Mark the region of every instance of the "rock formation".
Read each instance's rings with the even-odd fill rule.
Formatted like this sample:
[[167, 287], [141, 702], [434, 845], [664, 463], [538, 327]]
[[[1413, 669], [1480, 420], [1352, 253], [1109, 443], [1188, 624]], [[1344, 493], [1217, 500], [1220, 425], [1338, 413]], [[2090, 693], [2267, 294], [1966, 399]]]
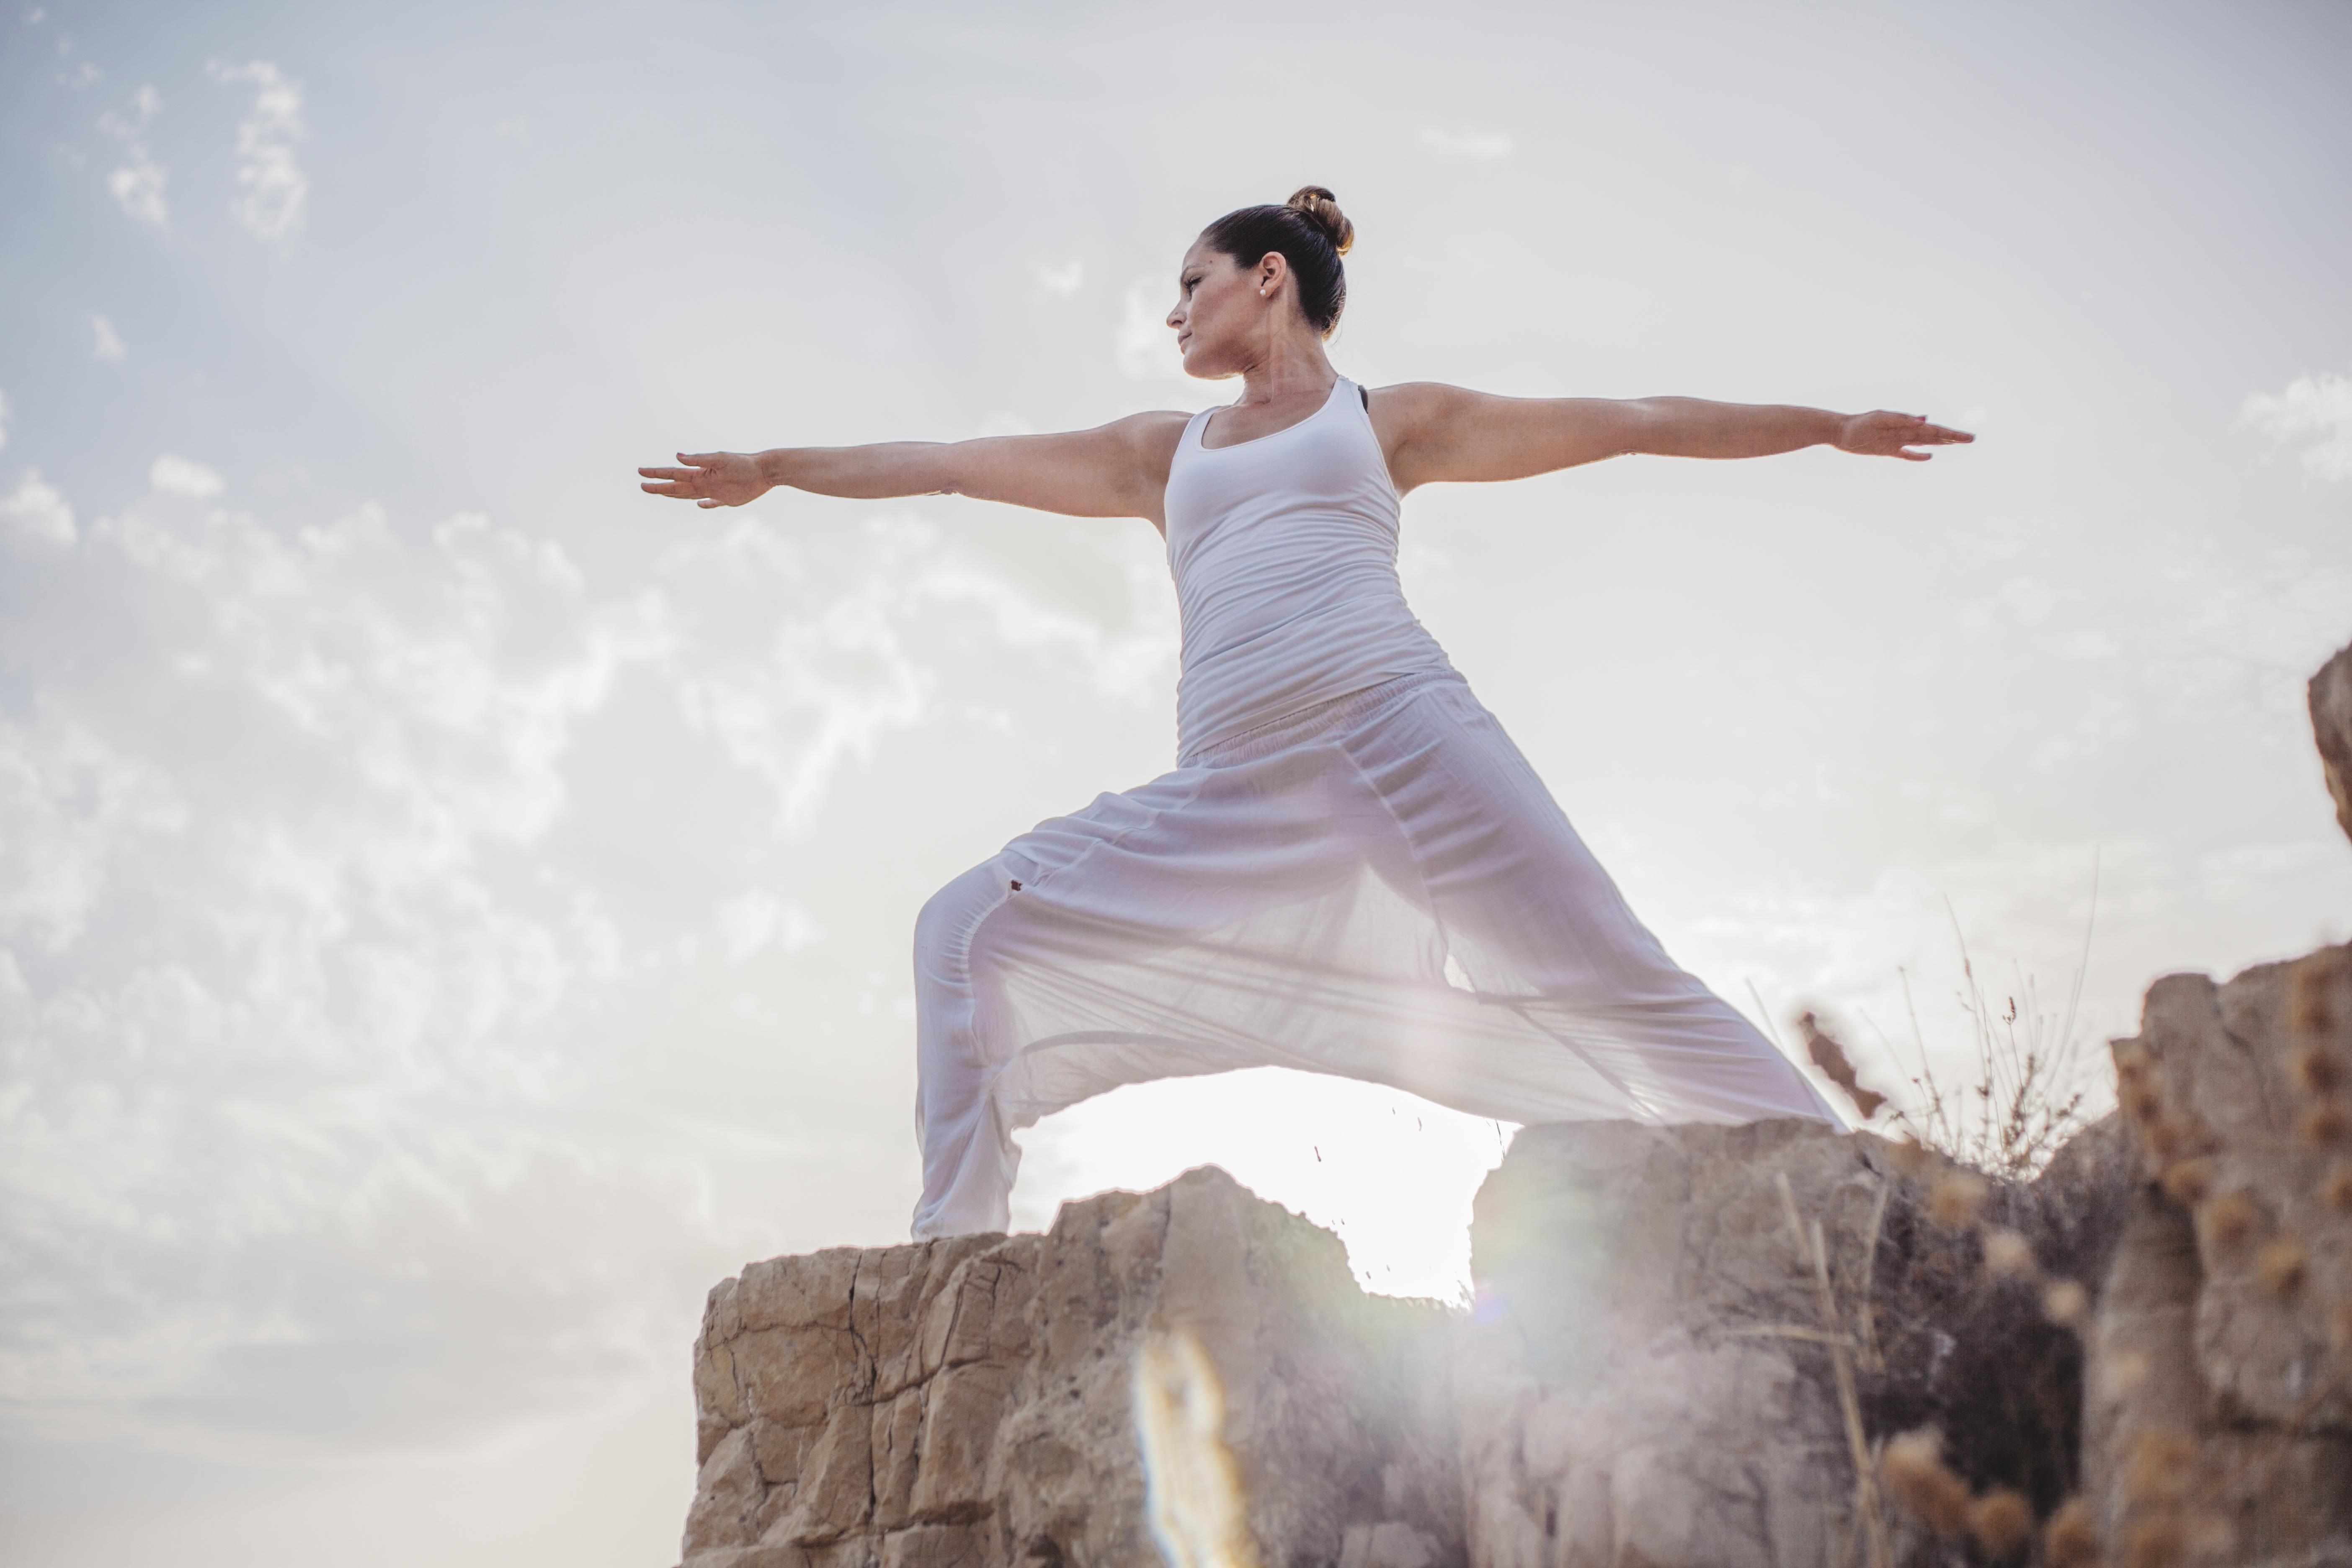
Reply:
[[2347, 837], [2352, 837], [2352, 645], [2337, 652], [2311, 679], [2308, 689], [2308, 701], [2316, 743], [2321, 758], [2325, 781], [2335, 804], [2336, 819]]
[[2170, 975], [2149, 990], [2140, 1035], [2115, 1045], [2131, 1153], [2140, 1177], [2093, 1338], [2086, 1481], [2109, 1541], [2127, 1552], [2171, 1563], [2224, 1564], [2352, 1563], [2352, 948], [2327, 948], [2294, 963], [2258, 966], [2221, 985], [2202, 976]]
[[[684, 1539], [688, 1568], [1154, 1568], [1129, 1384], [1147, 1337], [1181, 1330], [1223, 1385], [1223, 1436], [1245, 1493], [1246, 1535], [1265, 1568], [1696, 1568], [2021, 1561], [2162, 1568], [2352, 1568], [2352, 946], [2214, 981], [2176, 974], [2149, 990], [2140, 1035], [2115, 1044], [2122, 1110], [2069, 1143], [2032, 1184], [1993, 1182], [1917, 1150], [1803, 1122], [1659, 1129], [1599, 1122], [1525, 1129], [1477, 1197], [1472, 1239], [1479, 1297], [1470, 1315], [1360, 1293], [1336, 1238], [1203, 1169], [1150, 1194], [1108, 1194], [1065, 1206], [1051, 1230], [755, 1263], [712, 1292], [694, 1355], [701, 1469]], [[2352, 648], [2312, 680], [2311, 716], [2339, 819], [2352, 834]]]
[[[1130, 1415], [1129, 1378], [1140, 1337], [1156, 1327], [1190, 1329], [1221, 1374], [1253, 1535], [1266, 1563], [1361, 1568], [1822, 1563], [1853, 1551], [1857, 1467], [1823, 1330], [1853, 1336], [1855, 1405], [1865, 1444], [1927, 1421], [1982, 1429], [1998, 1410], [1999, 1441], [1956, 1443], [1952, 1461], [1972, 1486], [2017, 1485], [2047, 1506], [2071, 1485], [2079, 1356], [2071, 1335], [2042, 1321], [2029, 1283], [1987, 1276], [1977, 1226], [1932, 1218], [1935, 1176], [1879, 1139], [1778, 1121], [1732, 1128], [1591, 1124], [1528, 1129], [1480, 1194], [1472, 1237], [1483, 1295], [1470, 1317], [1359, 1292], [1337, 1239], [1204, 1168], [1152, 1194], [1109, 1194], [1065, 1207], [1051, 1233], [773, 1259], [714, 1289], [695, 1353], [702, 1466], [686, 1541], [688, 1568], [1155, 1563]], [[2037, 1226], [2032, 1188], [1987, 1198], [2011, 1223]], [[2047, 1257], [2083, 1247], [2042, 1225]], [[1810, 1263], [1817, 1221], [1825, 1270]]]
[[[1741, 1127], [1637, 1128], [1622, 1122], [1528, 1128], [1479, 1194], [1472, 1237], [1483, 1320], [1457, 1331], [1455, 1381], [1470, 1561], [1482, 1568], [1869, 1562], [1870, 1512], [1891, 1521], [1883, 1543], [1894, 1561], [1942, 1561], [1926, 1534], [1857, 1495], [1856, 1476], [1885, 1436], [1931, 1426], [1942, 1429], [1955, 1481], [1973, 1494], [2006, 1488], [2046, 1513], [2074, 1483], [2081, 1348], [2040, 1306], [2047, 1284], [2103, 1264], [2120, 1213], [2102, 1196], [2120, 1172], [2097, 1131], [2034, 1185], [1983, 1184], [1879, 1139], [1784, 1121]], [[1989, 1271], [1986, 1237], [2011, 1236], [2035, 1261]], [[1824, 1334], [1846, 1339], [1842, 1377]]]
[[712, 1291], [694, 1355], [701, 1468], [685, 1537], [686, 1568], [946, 1568], [1024, 1563], [1153, 1566], [1130, 1411], [1129, 1368], [1147, 1331], [1184, 1329], [1197, 1338], [1225, 1383], [1226, 1439], [1247, 1481], [1249, 1530], [1268, 1564], [1344, 1563], [1349, 1568], [1447, 1568], [1459, 1563], [1462, 1531], [1437, 1307], [1362, 1295], [1336, 1238], [1204, 1168], [1150, 1194], [1114, 1193], [1065, 1206], [1048, 1235], [971, 1237], [892, 1248], [833, 1251], [755, 1264]]

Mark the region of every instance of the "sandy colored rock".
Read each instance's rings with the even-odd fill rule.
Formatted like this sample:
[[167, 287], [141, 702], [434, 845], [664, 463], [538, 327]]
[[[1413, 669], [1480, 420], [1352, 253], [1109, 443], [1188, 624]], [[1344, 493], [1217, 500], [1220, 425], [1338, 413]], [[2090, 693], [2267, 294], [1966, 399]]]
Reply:
[[[2168, 976], [2148, 990], [2140, 1035], [2116, 1044], [2131, 1155], [2141, 1181], [2094, 1329], [2085, 1452], [2086, 1484], [2112, 1551], [2128, 1553], [2147, 1531], [2177, 1531], [2190, 1564], [2352, 1563], [2352, 1345], [2338, 1343], [2337, 1318], [2352, 1301], [2352, 1215], [2326, 1200], [2326, 1184], [2346, 1152], [2306, 1136], [2312, 1107], [2343, 1091], [2315, 1089], [2312, 1060], [2352, 1057], [2352, 949], [2331, 948], [2292, 963], [2257, 966], [2220, 985], [2205, 976]], [[2301, 1260], [2291, 1282], [2263, 1264], [2284, 1244]]]
[[688, 1568], [999, 1568], [1019, 1562], [1153, 1565], [1130, 1415], [1129, 1367], [1146, 1331], [1182, 1327], [1198, 1338], [1226, 1384], [1228, 1441], [1249, 1482], [1249, 1521], [1269, 1563], [1347, 1563], [1349, 1568], [1455, 1568], [1462, 1538], [1441, 1310], [1430, 1305], [1365, 1297], [1354, 1285], [1337, 1239], [1205, 1169], [1150, 1194], [1112, 1194], [1066, 1206], [1047, 1236], [978, 1237], [761, 1262], [712, 1290], [694, 1361], [702, 1467], [683, 1545]]
[[[1468, 1556], [1475, 1568], [1685, 1568], [1854, 1561], [1855, 1468], [1825, 1347], [1784, 1331], [1824, 1329], [1818, 1282], [1788, 1223], [1782, 1176], [1805, 1226], [1820, 1222], [1843, 1331], [1853, 1336], [1861, 1412], [1869, 1440], [1927, 1424], [1959, 1436], [1952, 1458], [1972, 1487], [2015, 1486], [2052, 1508], [2073, 1480], [2074, 1407], [2065, 1397], [2037, 1409], [2030, 1392], [2079, 1387], [2080, 1347], [2041, 1316], [2033, 1284], [1988, 1274], [1974, 1230], [1939, 1227], [1926, 1217], [1936, 1172], [1905, 1174], [1884, 1142], [1794, 1121], [1735, 1127], [1643, 1128], [1615, 1123], [1527, 1128], [1478, 1196], [1472, 1238], [1481, 1298], [1456, 1359]], [[1985, 1212], [2053, 1258], [2100, 1253], [2095, 1227], [2054, 1228], [2032, 1188], [1988, 1183]], [[1931, 1541], [1890, 1508], [1898, 1562], [1942, 1561]], [[2061, 1180], [2086, 1191], [2102, 1181], [2088, 1152]], [[1999, 1432], [1981, 1430], [1992, 1407], [2005, 1409]]]
[[2334, 803], [2337, 820], [2347, 837], [2352, 837], [2352, 645], [2339, 651], [2314, 675], [2308, 686], [2308, 704], [2325, 781]]

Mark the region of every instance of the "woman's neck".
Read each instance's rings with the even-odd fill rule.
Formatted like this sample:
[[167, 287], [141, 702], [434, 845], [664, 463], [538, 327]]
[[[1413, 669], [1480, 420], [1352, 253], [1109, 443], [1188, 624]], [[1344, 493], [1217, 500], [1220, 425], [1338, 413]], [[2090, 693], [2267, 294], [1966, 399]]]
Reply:
[[1328, 396], [1338, 377], [1318, 338], [1286, 332], [1271, 341], [1256, 362], [1243, 367], [1244, 390], [1238, 403], [1254, 405], [1271, 404], [1299, 396]]

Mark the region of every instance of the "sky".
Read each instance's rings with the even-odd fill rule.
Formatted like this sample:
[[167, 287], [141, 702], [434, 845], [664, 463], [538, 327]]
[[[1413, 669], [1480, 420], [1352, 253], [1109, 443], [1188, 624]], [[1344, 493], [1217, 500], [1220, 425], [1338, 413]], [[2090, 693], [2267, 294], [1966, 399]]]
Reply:
[[[923, 899], [1027, 826], [1171, 767], [1177, 620], [1159, 539], [1144, 522], [1058, 520], [947, 499], [860, 504], [785, 494], [719, 514], [640, 496], [632, 469], [679, 451], [1057, 429], [1232, 395], [1181, 375], [1161, 317], [1187, 243], [1223, 210], [1326, 184], [1359, 226], [1336, 364], [1364, 383], [1440, 379], [1513, 395], [1687, 395], [1919, 412], [1980, 436], [1919, 466], [1811, 452], [1738, 465], [1631, 458], [1505, 487], [1427, 488], [1408, 500], [1402, 568], [1411, 600], [1673, 953], [1764, 1024], [1818, 1007], [1881, 1085], [1971, 1070], [1963, 945], [1988, 1005], [2055, 1042], [2070, 1012], [2083, 1088], [2158, 974], [2234, 970], [2352, 935], [2352, 860], [2318, 781], [2301, 683], [2352, 631], [2352, 13], [2336, 5], [1287, 5], [589, 4], [19, 5], [0, 21], [0, 1563], [670, 1564], [693, 1479], [688, 1358], [705, 1289], [753, 1258], [901, 1239], [916, 1193], [908, 941]], [[1213, 1162], [1340, 1233], [1370, 1289], [1458, 1298], [1469, 1198], [1513, 1131], [1369, 1087], [1265, 1072], [1121, 1090], [1031, 1131], [1015, 1223], [1043, 1227], [1061, 1200]]]

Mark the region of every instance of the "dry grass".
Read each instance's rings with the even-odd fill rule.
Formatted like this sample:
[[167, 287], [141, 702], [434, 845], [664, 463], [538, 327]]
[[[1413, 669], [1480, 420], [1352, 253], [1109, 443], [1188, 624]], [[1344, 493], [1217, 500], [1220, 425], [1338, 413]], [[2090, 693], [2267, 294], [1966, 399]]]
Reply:
[[[1956, 1002], [1969, 1021], [1975, 1067], [1968, 1081], [1956, 1083], [1935, 1070], [1906, 971], [1899, 971], [1910, 1036], [1908, 1055], [1916, 1070], [1903, 1068], [1906, 1054], [1864, 1013], [1862, 1017], [1911, 1089], [1898, 1100], [1861, 1085], [1849, 1051], [1808, 1011], [1798, 1021], [1811, 1058], [1851, 1099], [1865, 1122], [1883, 1117], [1887, 1131], [1954, 1163], [2010, 1181], [2030, 1179], [2041, 1172], [2058, 1150], [2089, 1124], [2087, 1079], [2095, 1075], [2075, 1033], [2095, 923], [2098, 880], [2094, 868], [2091, 916], [2063, 1012], [2044, 1008], [2034, 978], [2021, 972], [1998, 997], [1987, 990], [1956, 915], [1947, 900], [1963, 979]], [[2133, 1083], [2128, 1075], [2119, 1089], [2127, 1106], [2135, 1094], [2152, 1100], [2153, 1085]], [[2158, 1110], [2152, 1102], [2144, 1109], [2150, 1119]]]
[[2266, 1243], [2257, 1255], [2255, 1265], [2256, 1277], [2263, 1287], [2272, 1294], [2284, 1299], [2300, 1293], [2308, 1277], [2308, 1258], [2304, 1244], [2294, 1236], [2280, 1236]]
[[1940, 1435], [1929, 1428], [1899, 1435], [1885, 1445], [1879, 1469], [1886, 1489], [1937, 1534], [1948, 1539], [1958, 1537], [1967, 1531], [1975, 1500], [1968, 1485], [1942, 1461]]
[[2079, 1331], [2088, 1320], [2089, 1294], [2084, 1286], [2072, 1280], [2062, 1280], [2048, 1286], [2042, 1297], [2044, 1315], [2053, 1322], [2067, 1328]]
[[2168, 1195], [2184, 1206], [2193, 1208], [2206, 1200], [2211, 1194], [2215, 1177], [2215, 1168], [2210, 1158], [2200, 1157], [2183, 1161], [2165, 1170], [2161, 1184]]
[[2077, 1498], [2069, 1500], [2053, 1513], [2043, 1531], [2043, 1554], [2051, 1568], [2089, 1568], [2099, 1560], [2099, 1542], [2093, 1513], [2086, 1500]]
[[2034, 1517], [2030, 1504], [2022, 1495], [2007, 1488], [1996, 1488], [1973, 1502], [1968, 1517], [1968, 1531], [1989, 1557], [1997, 1561], [2010, 1558], [2027, 1544], [2033, 1532]]
[[2197, 1209], [2197, 1219], [2209, 1243], [2218, 1253], [2233, 1253], [2244, 1247], [2261, 1232], [2264, 1222], [2262, 1209], [2252, 1194], [2242, 1190], [2235, 1190], [2211, 1198]]

